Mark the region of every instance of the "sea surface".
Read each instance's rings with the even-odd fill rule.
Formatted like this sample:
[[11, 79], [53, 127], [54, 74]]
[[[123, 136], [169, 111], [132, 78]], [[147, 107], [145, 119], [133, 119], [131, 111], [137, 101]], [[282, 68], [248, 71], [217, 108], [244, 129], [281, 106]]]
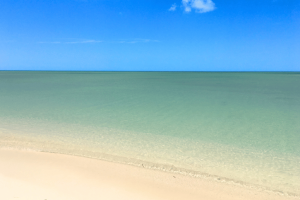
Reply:
[[13, 148], [60, 153], [89, 157], [189, 175], [209, 178], [220, 181], [275, 191], [283, 194], [300, 196], [300, 73], [204, 72], [69, 72], [9, 71], [0, 71], [0, 148]]

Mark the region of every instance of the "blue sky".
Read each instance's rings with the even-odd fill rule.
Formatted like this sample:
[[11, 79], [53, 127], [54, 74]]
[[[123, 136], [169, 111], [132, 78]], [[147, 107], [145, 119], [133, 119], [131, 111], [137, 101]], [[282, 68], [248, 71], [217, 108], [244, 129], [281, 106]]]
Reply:
[[0, 70], [129, 70], [196, 71], [300, 71], [300, 0], [162, 0], [44, 0], [0, 0]]

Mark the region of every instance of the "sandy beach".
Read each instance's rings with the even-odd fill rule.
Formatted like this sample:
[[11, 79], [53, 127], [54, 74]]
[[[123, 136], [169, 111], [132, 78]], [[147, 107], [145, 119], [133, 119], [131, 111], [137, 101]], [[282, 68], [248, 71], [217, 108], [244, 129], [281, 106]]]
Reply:
[[0, 149], [0, 189], [1, 187], [0, 199], [10, 200], [14, 199], [27, 200], [78, 200], [82, 199], [133, 200], [175, 200], [188, 199], [192, 200], [196, 199], [217, 200], [221, 199], [225, 200], [252, 199], [264, 200], [297, 199], [296, 197], [288, 197], [277, 193], [257, 190], [215, 181], [168, 173], [126, 165], [98, 160], [80, 157], [50, 153], [39, 152], [20, 150]]

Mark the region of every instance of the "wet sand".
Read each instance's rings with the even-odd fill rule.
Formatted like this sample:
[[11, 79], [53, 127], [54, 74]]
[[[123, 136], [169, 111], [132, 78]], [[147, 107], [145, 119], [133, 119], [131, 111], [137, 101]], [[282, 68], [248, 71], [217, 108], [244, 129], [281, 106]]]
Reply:
[[121, 164], [86, 158], [67, 155], [20, 150], [4, 149], [0, 149], [0, 199], [10, 200], [14, 199], [25, 200], [68, 200], [95, 199], [118, 200], [179, 200], [183, 199], [196, 200], [239, 200], [267, 200], [300, 199], [296, 197], [290, 197], [268, 191], [258, 191], [258, 190], [216, 181], [208, 180], [204, 178], [194, 178], [186, 176]]

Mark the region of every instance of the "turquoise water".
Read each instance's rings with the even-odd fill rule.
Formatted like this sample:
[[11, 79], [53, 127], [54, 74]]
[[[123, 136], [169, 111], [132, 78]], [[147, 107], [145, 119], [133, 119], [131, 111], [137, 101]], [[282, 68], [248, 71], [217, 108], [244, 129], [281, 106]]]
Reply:
[[264, 188], [291, 194], [300, 195], [300, 73], [228, 73], [176, 72], [26, 72], [0, 71], [0, 147], [25, 148], [41, 151], [55, 152], [96, 158], [186, 174], [194, 176], [211, 177], [218, 180], [232, 182]]

